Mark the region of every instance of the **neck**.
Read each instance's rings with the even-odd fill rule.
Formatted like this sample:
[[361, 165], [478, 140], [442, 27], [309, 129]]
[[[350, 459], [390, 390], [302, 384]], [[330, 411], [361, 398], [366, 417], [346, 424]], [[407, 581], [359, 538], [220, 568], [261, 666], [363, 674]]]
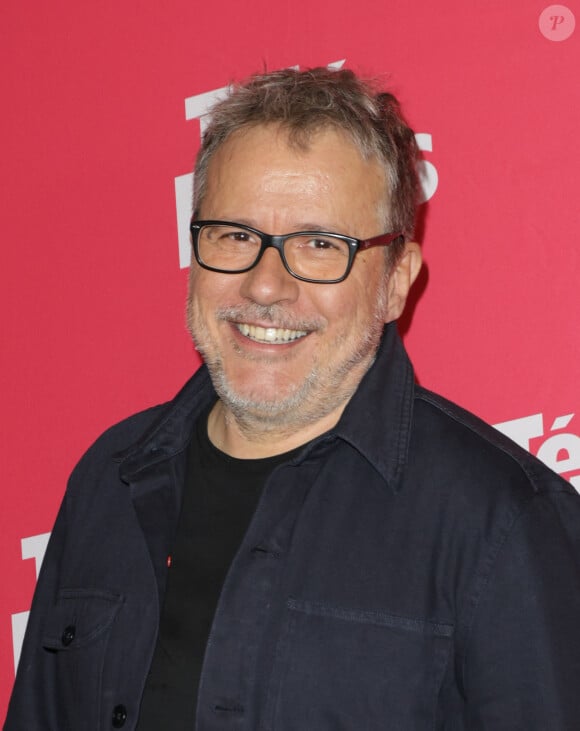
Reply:
[[242, 459], [256, 459], [268, 457], [290, 451], [326, 432], [336, 425], [346, 405], [346, 402], [314, 423], [289, 425], [279, 428], [254, 424], [240, 423], [232, 412], [228, 410], [222, 401], [218, 400], [210, 413], [208, 420], [208, 435], [210, 440], [216, 447], [230, 456]]

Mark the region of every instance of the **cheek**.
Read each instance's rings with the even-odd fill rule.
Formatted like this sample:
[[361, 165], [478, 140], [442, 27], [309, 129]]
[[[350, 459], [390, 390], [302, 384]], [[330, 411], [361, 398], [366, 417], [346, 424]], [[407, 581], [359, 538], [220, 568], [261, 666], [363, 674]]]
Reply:
[[217, 273], [209, 272], [198, 267], [191, 273], [189, 281], [189, 296], [190, 300], [197, 310], [208, 310], [216, 307], [225, 304], [228, 291], [231, 293], [233, 289], [231, 281], [226, 280]]
[[362, 301], [362, 293], [358, 292], [358, 288], [354, 289], [349, 281], [349, 287], [342, 287], [338, 285], [327, 285], [327, 289], [311, 300], [312, 307], [318, 316], [323, 318], [326, 324], [325, 332], [331, 336], [331, 340], [336, 337], [342, 339], [346, 336], [350, 337], [351, 333], [359, 328], [360, 323], [365, 317], [364, 299]]
[[211, 310], [216, 308], [212, 307], [211, 294], [212, 289], [206, 286], [206, 279], [203, 272], [196, 271], [190, 276], [189, 285], [187, 315], [189, 325], [200, 337], [203, 331], [208, 334], [212, 327], [211, 319]]
[[373, 251], [365, 252], [367, 257], [364, 261], [365, 265], [358, 278], [358, 299], [359, 303], [364, 303], [364, 309], [371, 313], [383, 313], [387, 303], [389, 280], [387, 260], [385, 256], [385, 249], [381, 248]]

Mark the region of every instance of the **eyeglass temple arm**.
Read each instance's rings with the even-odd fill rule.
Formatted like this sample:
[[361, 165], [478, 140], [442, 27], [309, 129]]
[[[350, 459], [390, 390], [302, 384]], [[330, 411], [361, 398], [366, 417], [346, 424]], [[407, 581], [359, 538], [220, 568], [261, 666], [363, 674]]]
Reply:
[[403, 232], [393, 232], [391, 233], [387, 233], [374, 237], [365, 240], [361, 240], [359, 244], [359, 250], [363, 250], [378, 246], [389, 246], [396, 240], [400, 238], [404, 238]]

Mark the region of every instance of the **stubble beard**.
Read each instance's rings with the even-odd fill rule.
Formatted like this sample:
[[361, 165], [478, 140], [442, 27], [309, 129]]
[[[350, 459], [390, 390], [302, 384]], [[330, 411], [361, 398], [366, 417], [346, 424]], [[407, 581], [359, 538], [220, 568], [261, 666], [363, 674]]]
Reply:
[[[282, 398], [263, 399], [260, 394], [259, 370], [257, 361], [255, 390], [242, 395], [228, 379], [222, 358], [212, 341], [208, 327], [195, 310], [191, 296], [188, 300], [187, 315], [188, 328], [196, 348], [207, 366], [216, 393], [242, 433], [249, 439], [264, 441], [274, 434], [278, 436], [289, 436], [315, 423], [348, 401], [356, 390], [363, 376], [373, 363], [382, 334], [387, 303], [387, 285], [386, 281], [377, 294], [377, 304], [372, 321], [355, 348], [341, 362], [329, 364], [316, 363], [304, 379]], [[254, 304], [224, 308], [215, 313], [218, 319], [233, 321], [264, 320], [296, 330], [311, 330], [320, 328], [321, 323], [291, 320], [279, 305], [263, 306]], [[342, 347], [348, 336], [335, 342], [336, 349]], [[239, 357], [248, 357], [240, 348]], [[359, 371], [353, 379], [352, 369]]]

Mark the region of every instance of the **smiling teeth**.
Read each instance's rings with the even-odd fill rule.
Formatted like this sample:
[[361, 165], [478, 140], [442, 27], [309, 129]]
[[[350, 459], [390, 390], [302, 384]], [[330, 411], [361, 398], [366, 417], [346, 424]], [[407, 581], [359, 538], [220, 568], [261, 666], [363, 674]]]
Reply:
[[308, 331], [286, 329], [271, 327], [267, 328], [241, 323], [236, 323], [238, 330], [245, 336], [255, 341], [260, 342], [274, 344], [282, 344], [290, 342], [306, 336]]

